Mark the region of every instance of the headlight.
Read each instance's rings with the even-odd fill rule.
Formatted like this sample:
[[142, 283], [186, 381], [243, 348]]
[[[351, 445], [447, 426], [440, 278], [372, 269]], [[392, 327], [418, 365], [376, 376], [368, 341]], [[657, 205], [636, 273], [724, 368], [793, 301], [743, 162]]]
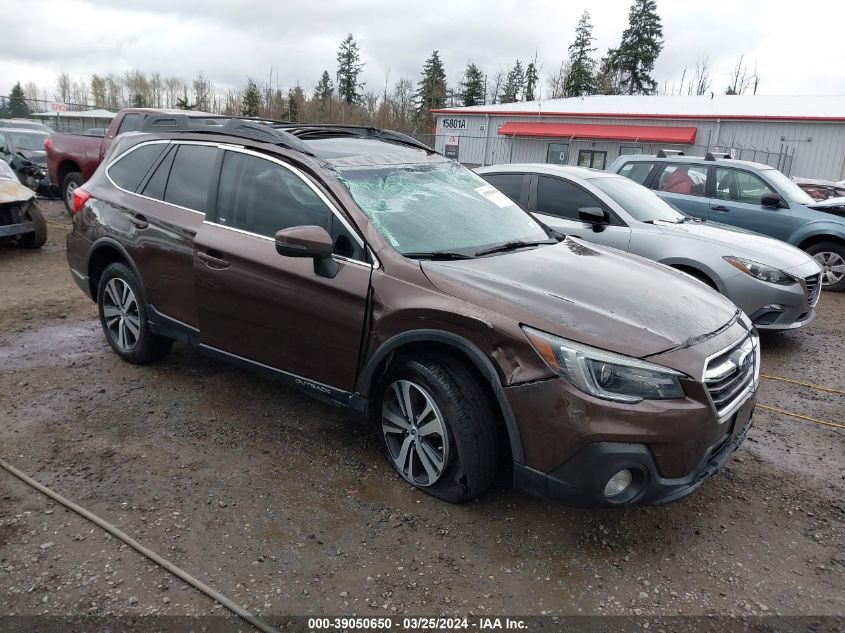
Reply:
[[684, 375], [669, 368], [635, 358], [609, 352], [563, 339], [523, 325], [524, 332], [534, 348], [554, 372], [579, 389], [596, 397], [620, 402], [635, 403], [647, 399], [675, 399], [684, 397], [684, 391], [677, 377]]
[[725, 256], [724, 259], [730, 264], [739, 270], [751, 276], [766, 282], [784, 285], [795, 283], [795, 280], [781, 270], [755, 261], [733, 256]]

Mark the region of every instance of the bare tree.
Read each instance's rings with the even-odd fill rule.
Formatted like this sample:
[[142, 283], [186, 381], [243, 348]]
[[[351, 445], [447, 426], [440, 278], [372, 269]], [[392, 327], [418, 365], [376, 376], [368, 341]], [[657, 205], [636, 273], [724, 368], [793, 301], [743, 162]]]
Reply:
[[492, 104], [498, 104], [499, 94], [506, 78], [506, 72], [499, 68], [493, 75], [489, 77], [488, 86], [488, 102]]
[[72, 79], [68, 72], [62, 72], [57, 78], [56, 83], [57, 91], [54, 96], [55, 99], [61, 102], [66, 102], [70, 101], [72, 86]]
[[725, 94], [730, 95], [739, 95], [744, 94], [750, 88], [754, 89], [752, 94], [756, 94], [760, 82], [760, 78], [757, 71], [757, 66], [755, 61], [755, 67], [753, 72], [750, 73], [744, 59], [744, 54], [742, 54], [731, 72], [729, 84], [725, 90]]
[[709, 59], [705, 56], [697, 61], [695, 74], [691, 84], [691, 89], [695, 95], [703, 95], [710, 91], [712, 80], [709, 65]]
[[549, 74], [547, 78], [547, 84], [549, 91], [548, 98], [553, 99], [562, 98], [567, 96], [566, 87], [567, 82], [571, 69], [571, 64], [569, 60], [563, 61], [555, 72]]

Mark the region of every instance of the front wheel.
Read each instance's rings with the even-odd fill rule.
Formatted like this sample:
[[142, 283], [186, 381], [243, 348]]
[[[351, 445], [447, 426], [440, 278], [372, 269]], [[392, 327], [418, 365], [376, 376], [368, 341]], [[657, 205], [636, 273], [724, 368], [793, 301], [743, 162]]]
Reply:
[[845, 246], [835, 242], [822, 242], [809, 247], [807, 251], [822, 268], [821, 277], [822, 289], [830, 291], [840, 291], [845, 290]]
[[19, 238], [19, 242], [22, 247], [28, 249], [37, 249], [45, 244], [47, 237], [47, 227], [45, 219], [40, 209], [33, 199], [24, 212], [24, 217], [33, 223], [34, 227], [33, 231], [23, 235]]
[[132, 270], [125, 263], [115, 262], [107, 266], [100, 277], [97, 295], [100, 321], [107, 340], [115, 352], [126, 361], [136, 364], [145, 364], [159, 359], [171, 349], [174, 340], [151, 333], [149, 329], [146, 308], [143, 301], [139, 282]]
[[394, 470], [412, 485], [433, 496], [452, 503], [460, 503], [475, 499], [489, 487], [495, 476], [499, 453], [499, 438], [494, 410], [477, 377], [457, 360], [441, 358], [404, 359], [397, 360], [382, 382], [378, 400], [383, 442], [387, 458]]

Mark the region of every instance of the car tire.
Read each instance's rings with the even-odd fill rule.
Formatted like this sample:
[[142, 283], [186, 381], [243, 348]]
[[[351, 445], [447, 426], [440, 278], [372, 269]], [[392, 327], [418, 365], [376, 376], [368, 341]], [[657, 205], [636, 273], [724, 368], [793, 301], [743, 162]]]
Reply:
[[102, 327], [107, 340], [115, 352], [123, 359], [134, 364], [146, 364], [159, 359], [169, 352], [173, 343], [172, 339], [152, 333], [149, 329], [146, 308], [138, 279], [134, 272], [123, 262], [116, 262], [108, 265], [100, 276], [97, 295], [98, 310]]
[[19, 243], [23, 248], [30, 249], [37, 249], [45, 244], [47, 237], [47, 227], [45, 219], [40, 209], [33, 199], [24, 213], [24, 216], [34, 223], [34, 230], [19, 237]]
[[[841, 270], [845, 265], [845, 246], [836, 242], [822, 242], [812, 245], [806, 249], [807, 253], [811, 255], [822, 268], [821, 281], [823, 290], [832, 291], [836, 292], [845, 290], [845, 270]], [[838, 270], [832, 270], [834, 266]]]
[[[495, 476], [499, 461], [500, 439], [496, 423], [497, 417], [487, 394], [476, 376], [458, 360], [449, 358], [427, 357], [423, 358], [401, 358], [395, 361], [380, 384], [375, 414], [381, 427], [381, 435], [387, 459], [396, 472], [412, 485], [433, 496], [451, 503], [461, 503], [475, 499], [489, 488]], [[406, 411], [408, 401], [411, 409], [410, 417]]]
[[73, 215], [72, 200], [73, 190], [85, 183], [85, 180], [80, 172], [69, 172], [63, 179], [61, 186], [61, 193], [67, 211], [69, 215]]

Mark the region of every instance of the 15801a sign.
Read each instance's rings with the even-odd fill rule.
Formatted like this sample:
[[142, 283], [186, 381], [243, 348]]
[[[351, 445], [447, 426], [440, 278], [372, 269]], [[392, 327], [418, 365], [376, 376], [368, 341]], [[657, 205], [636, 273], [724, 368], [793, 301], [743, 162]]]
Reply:
[[465, 130], [467, 127], [467, 123], [466, 119], [458, 118], [444, 118], [442, 122], [443, 129]]

